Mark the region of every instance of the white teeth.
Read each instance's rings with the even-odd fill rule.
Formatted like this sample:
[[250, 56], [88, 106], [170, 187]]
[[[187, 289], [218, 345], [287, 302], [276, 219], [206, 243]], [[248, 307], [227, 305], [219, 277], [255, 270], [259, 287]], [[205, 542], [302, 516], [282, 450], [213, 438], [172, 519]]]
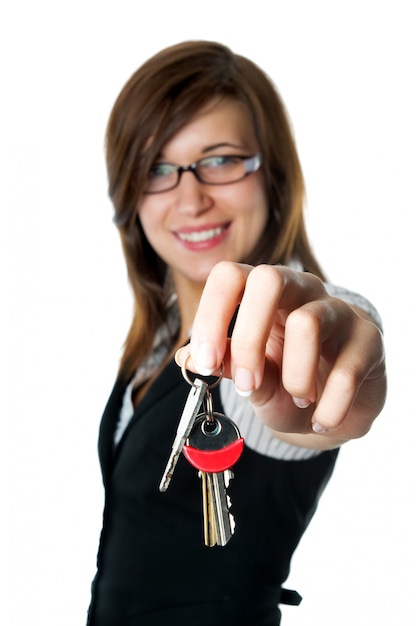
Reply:
[[220, 235], [224, 229], [223, 227], [219, 227], [205, 231], [201, 231], [186, 233], [178, 233], [179, 238], [185, 241], [195, 243], [209, 240]]

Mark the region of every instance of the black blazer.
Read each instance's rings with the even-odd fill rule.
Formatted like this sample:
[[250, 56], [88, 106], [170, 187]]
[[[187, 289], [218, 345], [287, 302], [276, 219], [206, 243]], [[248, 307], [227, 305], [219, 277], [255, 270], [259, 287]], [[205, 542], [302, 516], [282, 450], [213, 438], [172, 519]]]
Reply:
[[[190, 388], [173, 360], [163, 371], [140, 403], [116, 450], [112, 444], [126, 382], [120, 379], [116, 382], [102, 418], [99, 439], [99, 454], [106, 496], [102, 530], [88, 621], [89, 626], [167, 626], [174, 625], [211, 626], [251, 624], [258, 626], [280, 623], [278, 604], [283, 601], [281, 585], [288, 576], [291, 557], [316, 508], [320, 496], [333, 470], [338, 451], [328, 451], [306, 461], [281, 461], [266, 457], [247, 447], [234, 468], [235, 476], [229, 488], [236, 525], [235, 534], [225, 547], [205, 547], [203, 539], [201, 488], [197, 472], [181, 455], [169, 488], [165, 493], [159, 493], [159, 484], [169, 456], [177, 425]], [[223, 412], [218, 388], [213, 388], [214, 410]]]

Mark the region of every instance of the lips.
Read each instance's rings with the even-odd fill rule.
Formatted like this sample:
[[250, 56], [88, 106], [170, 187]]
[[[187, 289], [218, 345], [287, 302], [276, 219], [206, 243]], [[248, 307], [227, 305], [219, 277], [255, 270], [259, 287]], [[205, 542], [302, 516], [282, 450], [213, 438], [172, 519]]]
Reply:
[[175, 235], [187, 249], [198, 250], [207, 249], [218, 244], [226, 237], [230, 224], [231, 223], [224, 223], [222, 224], [208, 225], [198, 228], [186, 227], [179, 230], [175, 231]]
[[194, 243], [204, 242], [214, 238], [220, 236], [227, 227], [227, 225], [223, 225], [225, 226], [221, 226], [204, 230], [193, 231], [187, 232], [176, 232], [177, 236], [183, 241]]

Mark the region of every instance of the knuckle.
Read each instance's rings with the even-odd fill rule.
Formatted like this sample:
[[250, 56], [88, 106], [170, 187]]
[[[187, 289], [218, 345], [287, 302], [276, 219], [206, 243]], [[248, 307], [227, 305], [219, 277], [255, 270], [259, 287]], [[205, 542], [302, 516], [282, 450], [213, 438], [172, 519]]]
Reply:
[[350, 366], [344, 365], [342, 367], [338, 367], [331, 373], [332, 381], [340, 393], [346, 397], [354, 397], [362, 381], [362, 373], [361, 368], [351, 365]]
[[279, 294], [283, 291], [286, 281], [286, 276], [282, 270], [275, 266], [264, 264], [260, 264], [252, 269], [248, 277], [247, 282], [248, 284], [261, 285], [262, 289], [267, 293]]
[[361, 346], [360, 352], [361, 352], [363, 362], [370, 360], [378, 362], [384, 358], [384, 341], [382, 332], [373, 322], [358, 315], [355, 315], [354, 324], [353, 328], [357, 339], [357, 345]]
[[242, 272], [240, 267], [238, 263], [233, 262], [229, 261], [220, 261], [215, 265], [211, 271], [210, 276], [213, 276], [217, 278], [223, 278], [226, 280], [232, 277], [241, 276]]
[[308, 281], [310, 286], [315, 292], [326, 296], [328, 295], [323, 282], [319, 277], [312, 273], [308, 272], [304, 272], [303, 274], [304, 278]]
[[384, 353], [384, 342], [382, 333], [380, 329], [371, 321], [364, 320], [366, 324], [368, 335], [368, 340], [371, 345], [380, 350]]
[[314, 340], [321, 335], [321, 319], [316, 313], [309, 308], [305, 307], [296, 309], [290, 313], [286, 321], [286, 331], [294, 334], [294, 336], [301, 337], [306, 340]]
[[240, 357], [246, 354], [250, 356], [254, 353], [259, 352], [261, 347], [259, 337], [256, 333], [252, 332], [246, 330], [243, 334], [239, 333], [232, 336], [232, 350], [234, 355], [238, 354]]
[[257, 332], [255, 328], [245, 328], [235, 331], [231, 338], [231, 355], [234, 366], [238, 366], [245, 367], [249, 369], [255, 369], [260, 367], [260, 363], [264, 363], [265, 347], [263, 337]]
[[245, 280], [245, 275], [243, 267], [238, 263], [227, 261], [219, 261], [212, 269], [206, 283], [215, 285], [216, 290], [227, 292], [230, 287], [235, 288], [241, 288], [241, 287]]

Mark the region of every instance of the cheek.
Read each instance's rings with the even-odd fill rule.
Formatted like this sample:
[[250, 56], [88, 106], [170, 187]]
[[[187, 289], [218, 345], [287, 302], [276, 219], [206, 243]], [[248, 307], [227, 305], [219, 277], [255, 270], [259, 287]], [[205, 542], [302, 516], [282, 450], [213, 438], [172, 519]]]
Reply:
[[154, 203], [148, 201], [144, 201], [137, 209], [137, 214], [143, 230], [145, 234], [149, 241], [151, 241], [155, 233], [157, 233], [158, 227], [160, 220], [158, 217], [158, 212], [157, 207], [153, 206]]
[[266, 223], [268, 218], [268, 203], [262, 176], [258, 172], [242, 181], [234, 188], [231, 184], [229, 187], [225, 186], [221, 189], [222, 194], [221, 199], [231, 210], [252, 220], [261, 223]]
[[269, 213], [267, 199], [263, 189], [260, 185], [255, 185], [250, 194], [246, 196], [252, 199], [247, 207], [247, 214], [250, 218], [254, 229], [258, 232], [262, 233], [267, 223]]
[[264, 193], [260, 193], [262, 194], [259, 196], [257, 205], [258, 219], [264, 227], [268, 221], [269, 214], [269, 210], [267, 200]]

